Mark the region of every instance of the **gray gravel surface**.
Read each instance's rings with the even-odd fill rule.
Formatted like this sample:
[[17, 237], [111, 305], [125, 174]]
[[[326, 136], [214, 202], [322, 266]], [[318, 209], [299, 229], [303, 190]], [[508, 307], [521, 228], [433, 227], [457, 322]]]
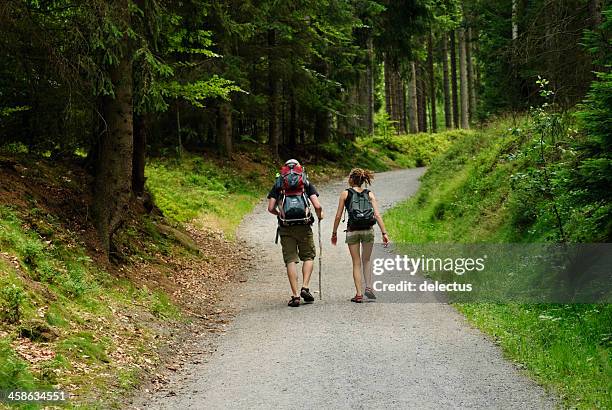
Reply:
[[[407, 408], [415, 409], [468, 408], [553, 408], [556, 402], [501, 355], [498, 347], [471, 326], [450, 306], [441, 303], [397, 304], [373, 303], [355, 304], [348, 301], [354, 293], [349, 254], [344, 243], [332, 248], [329, 239], [338, 196], [346, 182], [341, 181], [319, 187], [326, 217], [322, 224], [324, 242], [323, 257], [323, 300], [298, 308], [285, 306], [290, 294], [279, 246], [274, 244], [275, 218], [266, 213], [264, 201], [244, 220], [238, 235], [258, 251], [257, 269], [249, 274], [249, 281], [240, 288], [240, 311], [225, 335], [219, 338], [217, 351], [201, 363], [186, 365], [174, 376], [165, 390], [140, 397], [142, 407], [167, 409], [280, 408]], [[414, 194], [424, 169], [413, 169], [377, 174], [372, 188], [384, 209]], [[316, 267], [310, 287], [315, 291], [318, 287]]]

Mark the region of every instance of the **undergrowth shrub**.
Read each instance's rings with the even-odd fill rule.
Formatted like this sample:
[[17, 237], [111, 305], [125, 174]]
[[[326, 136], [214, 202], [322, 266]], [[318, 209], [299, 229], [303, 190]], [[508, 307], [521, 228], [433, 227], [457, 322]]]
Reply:
[[22, 305], [25, 300], [25, 294], [24, 290], [13, 283], [8, 285], [3, 285], [0, 288], [0, 318], [4, 321], [11, 324], [19, 323], [22, 317]]

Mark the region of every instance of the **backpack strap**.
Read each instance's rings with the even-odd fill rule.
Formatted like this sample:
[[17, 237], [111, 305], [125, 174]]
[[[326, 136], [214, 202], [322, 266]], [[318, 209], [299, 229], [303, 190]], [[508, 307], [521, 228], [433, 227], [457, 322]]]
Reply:
[[310, 181], [309, 180], [305, 169], [303, 167], [302, 173], [302, 177], [305, 190], [310, 185]]
[[309, 198], [306, 194], [306, 192], [303, 192], [302, 195], [306, 204], [306, 206], [308, 209], [309, 213], [312, 213], [311, 207], [311, 203]]
[[353, 195], [356, 191], [352, 188], [347, 188], [346, 190], [348, 193], [347, 197], [345, 200], [345, 211], [347, 207], [351, 200]]
[[357, 195], [365, 194], [369, 197], [370, 190], [366, 188], [363, 191], [359, 192], [354, 189], [352, 187], [345, 190], [349, 192], [349, 194], [345, 203], [348, 203], [351, 199], [353, 194], [359, 194]]
[[347, 197], [344, 202], [344, 209], [343, 218], [341, 222], [344, 223], [346, 220], [347, 212], [348, 208], [348, 204], [350, 203], [354, 190], [351, 188], [347, 188], [346, 191], [348, 192]]

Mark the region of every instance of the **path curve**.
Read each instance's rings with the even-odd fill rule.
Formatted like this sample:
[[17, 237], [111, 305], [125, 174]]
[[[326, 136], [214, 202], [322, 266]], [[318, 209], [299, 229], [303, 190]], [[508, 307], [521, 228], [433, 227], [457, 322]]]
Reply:
[[[556, 404], [543, 390], [502, 357], [499, 349], [480, 332], [469, 326], [461, 315], [448, 305], [439, 303], [405, 304], [368, 303], [359, 305], [347, 301], [354, 293], [350, 269], [350, 259], [345, 245], [333, 247], [328, 243], [338, 194], [344, 188], [344, 181], [318, 187], [327, 218], [323, 221], [323, 301], [297, 308], [286, 308], [289, 291], [279, 246], [274, 244], [274, 218], [266, 212], [264, 202], [260, 203], [239, 228], [238, 236], [257, 249], [259, 256], [258, 270], [248, 274], [248, 283], [238, 291], [246, 297], [237, 316], [225, 335], [220, 338], [217, 351], [205, 363], [186, 365], [165, 390], [145, 399], [147, 408], [177, 409], [270, 408], [415, 408], [422, 409], [461, 408], [532, 409], [553, 408]], [[415, 193], [423, 169], [412, 169], [377, 174], [372, 188], [384, 210]], [[316, 268], [310, 289], [318, 289]]]

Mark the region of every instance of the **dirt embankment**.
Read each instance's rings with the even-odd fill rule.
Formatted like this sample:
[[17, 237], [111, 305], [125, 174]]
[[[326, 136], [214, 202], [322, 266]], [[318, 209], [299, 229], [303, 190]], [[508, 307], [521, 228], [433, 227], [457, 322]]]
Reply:
[[[221, 231], [199, 229], [191, 225], [180, 227], [168, 222], [157, 212], [150, 212], [139, 199], [133, 201], [128, 219], [118, 234], [109, 261], [101, 252], [89, 214], [91, 177], [82, 166], [69, 163], [0, 156], [0, 207], [5, 207], [20, 218], [24, 235], [31, 235], [45, 245], [41, 258], [58, 247], [83, 251], [92, 261], [92, 270], [106, 273], [97, 285], [102, 287], [100, 294], [110, 309], [108, 316], [87, 312], [80, 313], [78, 306], [66, 316], [68, 324], [59, 328], [46, 324], [54, 333], [53, 340], [32, 341], [20, 329], [29, 318], [23, 318], [21, 323], [0, 323], [0, 336], [9, 339], [14, 350], [35, 376], [42, 371], [45, 363], [57, 357], [63, 344], [84, 332], [90, 332], [96, 340], [111, 340], [104, 347], [104, 360], [94, 364], [90, 358], [70, 357], [68, 368], [57, 370], [54, 381], [78, 396], [80, 401], [114, 400], [128, 387], [143, 380], [152, 389], [164, 384], [167, 372], [175, 370], [193, 354], [202, 355], [202, 349], [190, 349], [190, 338], [222, 333], [234, 311], [223, 299], [227, 289], [245, 279], [238, 274], [250, 259], [250, 250], [242, 244], [227, 240]], [[53, 284], [37, 278], [36, 270], [6, 242], [0, 251], [0, 257], [6, 260], [27, 294], [34, 309], [44, 322], [50, 305], [65, 295], [58, 294]], [[108, 295], [130, 292], [140, 295], [167, 295], [180, 312], [177, 316], [159, 315], [148, 302], [148, 297], [123, 299]], [[129, 370], [131, 375], [128, 384], [116, 382], [117, 375]], [[85, 293], [78, 302], [86, 305], [89, 295]]]

